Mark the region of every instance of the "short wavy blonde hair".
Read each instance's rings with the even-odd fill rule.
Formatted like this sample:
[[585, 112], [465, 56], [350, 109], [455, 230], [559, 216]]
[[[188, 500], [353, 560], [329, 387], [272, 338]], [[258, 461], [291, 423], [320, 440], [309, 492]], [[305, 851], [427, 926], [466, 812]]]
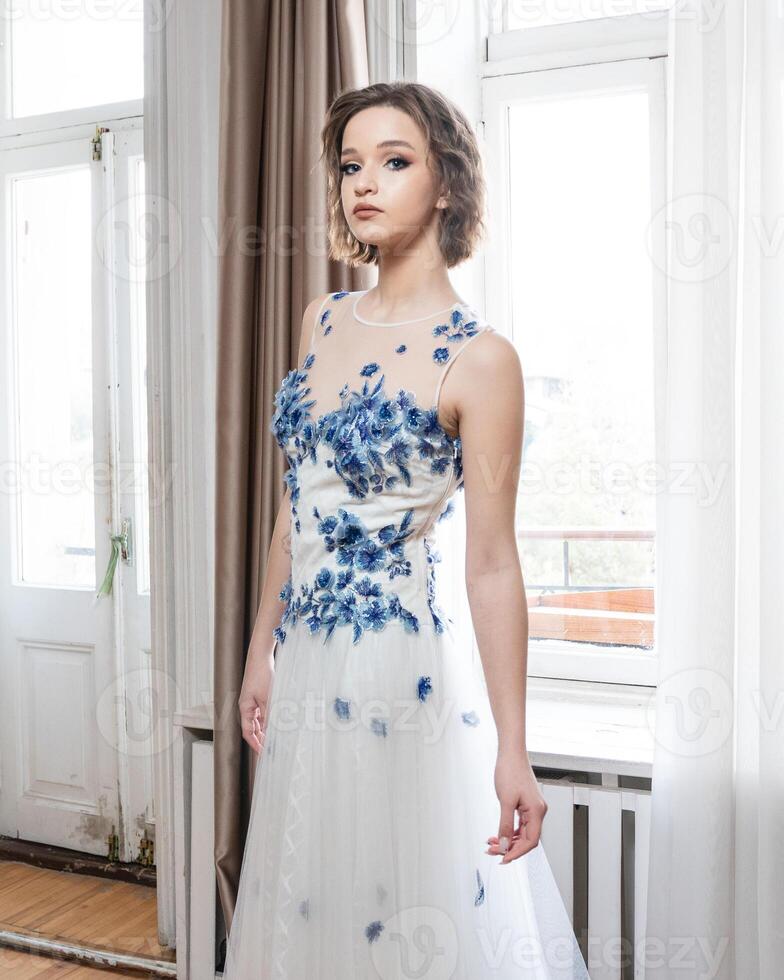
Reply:
[[440, 213], [438, 242], [448, 269], [470, 258], [485, 235], [484, 212], [486, 191], [482, 161], [476, 137], [466, 117], [454, 104], [438, 91], [419, 83], [393, 82], [381, 83], [341, 92], [330, 105], [321, 134], [321, 160], [325, 161], [327, 176], [328, 230], [330, 257], [353, 266], [379, 263], [377, 246], [360, 242], [350, 230], [343, 211], [341, 197], [341, 153], [344, 130], [350, 118], [362, 109], [385, 104], [404, 111], [418, 124], [425, 136], [428, 158], [436, 175], [449, 190], [449, 204]]

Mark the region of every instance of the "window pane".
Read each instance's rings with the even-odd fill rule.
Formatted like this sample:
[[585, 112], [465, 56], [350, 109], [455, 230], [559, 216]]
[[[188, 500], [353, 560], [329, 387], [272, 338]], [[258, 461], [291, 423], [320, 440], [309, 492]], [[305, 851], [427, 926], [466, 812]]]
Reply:
[[521, 494], [521, 551], [530, 604], [532, 637], [578, 640], [647, 648], [652, 646], [655, 504], [650, 465], [655, 459], [651, 264], [646, 248], [646, 231], [650, 217], [649, 105], [647, 92], [629, 91], [542, 99], [509, 107], [513, 330], [524, 370], [526, 393], [526, 429]]
[[598, 18], [660, 11], [671, 7], [673, 0], [541, 0], [537, 3], [530, 0], [508, 0], [508, 22], [507, 26], [509, 30], [563, 23], [570, 23]]
[[8, 14], [11, 26], [12, 66], [12, 116], [19, 117], [140, 98], [143, 94], [143, 0], [103, 0], [99, 3], [74, 3], [70, 0], [13, 0]]
[[135, 540], [134, 545], [137, 569], [137, 590], [139, 594], [149, 594], [150, 585], [149, 536], [149, 514], [150, 506], [148, 480], [147, 374], [146, 321], [145, 295], [148, 239], [146, 234], [149, 215], [146, 210], [144, 159], [138, 156], [130, 161], [130, 185], [128, 189], [129, 219], [128, 236], [129, 260], [131, 341], [132, 359], [134, 466]]
[[13, 269], [16, 344], [17, 442], [20, 455], [20, 566], [22, 580], [29, 584], [84, 587], [95, 585], [95, 539], [93, 494], [90, 478], [93, 461], [91, 251], [91, 210], [89, 165], [55, 173], [17, 177], [12, 184], [12, 214], [14, 242]]

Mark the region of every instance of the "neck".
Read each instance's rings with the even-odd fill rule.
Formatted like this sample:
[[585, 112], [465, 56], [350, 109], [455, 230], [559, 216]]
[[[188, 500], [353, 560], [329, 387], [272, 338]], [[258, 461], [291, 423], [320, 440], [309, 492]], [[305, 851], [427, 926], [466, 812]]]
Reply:
[[382, 319], [393, 319], [399, 314], [405, 315], [423, 309], [437, 309], [445, 307], [461, 300], [450, 280], [447, 269], [442, 259], [435, 265], [424, 261], [421, 255], [389, 256], [381, 254], [379, 258], [379, 271], [377, 283], [363, 300], [363, 306], [368, 313], [372, 313]]

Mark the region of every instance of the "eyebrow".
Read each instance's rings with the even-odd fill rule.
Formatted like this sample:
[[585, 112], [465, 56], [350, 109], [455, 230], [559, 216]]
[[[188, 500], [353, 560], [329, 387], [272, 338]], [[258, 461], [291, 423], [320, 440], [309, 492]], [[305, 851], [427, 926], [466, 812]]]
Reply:
[[[377, 144], [377, 148], [380, 149], [385, 147], [398, 146], [405, 146], [412, 150], [416, 150], [411, 144], [404, 140], [393, 139], [391, 140], [387, 140]], [[353, 154], [358, 152], [355, 148], [350, 147], [342, 149], [341, 156], [344, 156], [348, 154]]]

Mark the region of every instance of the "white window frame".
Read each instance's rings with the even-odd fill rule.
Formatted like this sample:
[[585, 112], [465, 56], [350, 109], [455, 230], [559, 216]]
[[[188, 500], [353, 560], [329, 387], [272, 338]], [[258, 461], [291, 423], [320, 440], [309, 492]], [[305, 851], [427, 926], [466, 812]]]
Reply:
[[52, 143], [60, 139], [67, 140], [81, 134], [84, 127], [93, 132], [95, 125], [110, 126], [115, 130], [137, 127], [143, 115], [143, 98], [73, 108], [15, 118], [11, 118], [13, 95], [13, 77], [11, 55], [11, 19], [7, 17], [0, 17], [0, 90], [3, 99], [0, 114], [0, 147], [26, 145], [34, 141], [35, 134], [46, 134], [46, 142]]
[[[651, 99], [651, 146], [652, 160], [651, 215], [655, 214], [666, 201], [666, 98], [667, 10], [654, 15], [639, 14], [489, 34], [487, 41], [488, 61], [480, 66], [483, 135], [487, 151], [488, 210], [494, 231], [485, 251], [485, 280], [486, 314], [490, 322], [502, 326], [512, 323], [509, 262], [509, 229], [504, 188], [509, 184], [506, 115], [509, 102], [600, 84], [648, 89]], [[655, 688], [658, 667], [657, 638], [651, 654], [634, 651], [613, 653], [598, 645], [529, 640], [528, 676], [598, 683], [629, 684]], [[666, 280], [663, 275], [653, 277], [653, 300], [656, 439], [658, 456], [662, 431], [667, 357], [667, 305]], [[651, 242], [658, 255], [663, 254], [664, 242]]]

